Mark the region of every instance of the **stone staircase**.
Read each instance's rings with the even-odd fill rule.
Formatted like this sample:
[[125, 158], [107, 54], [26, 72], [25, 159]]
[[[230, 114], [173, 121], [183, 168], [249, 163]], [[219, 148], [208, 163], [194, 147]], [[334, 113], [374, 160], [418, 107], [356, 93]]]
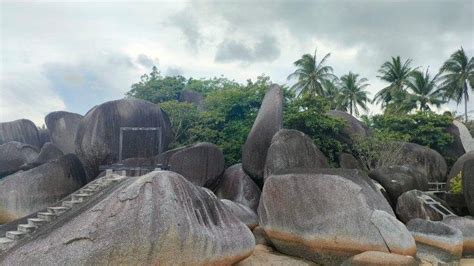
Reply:
[[15, 242], [32, 233], [42, 226], [51, 222], [59, 217], [64, 213], [87, 202], [91, 197], [100, 191], [114, 183], [126, 178], [126, 176], [118, 175], [111, 175], [112, 171], [107, 171], [106, 176], [97, 179], [89, 183], [85, 186], [72, 194], [64, 200], [59, 203], [62, 205], [49, 207], [44, 211], [37, 212], [35, 218], [28, 218], [26, 224], [17, 224], [17, 231], [7, 231], [4, 237], [0, 237], [0, 252], [5, 251], [16, 243]]

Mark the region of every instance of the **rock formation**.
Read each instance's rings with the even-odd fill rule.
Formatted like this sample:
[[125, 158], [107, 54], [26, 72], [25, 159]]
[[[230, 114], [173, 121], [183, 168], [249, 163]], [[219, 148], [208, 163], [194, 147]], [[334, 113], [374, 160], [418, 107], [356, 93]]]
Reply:
[[4, 144], [0, 145], [0, 178], [14, 173], [22, 169], [27, 169], [29, 165], [37, 159], [39, 151], [35, 146], [33, 146], [15, 141], [11, 141]]
[[36, 159], [32, 164], [36, 166], [40, 165], [58, 158], [64, 155], [62, 151], [55, 145], [49, 142], [45, 144], [44, 144], [40, 151], [39, 155]]
[[463, 238], [463, 256], [474, 256], [474, 219], [465, 217], [453, 216], [448, 216], [443, 219], [442, 222], [450, 226], [458, 229], [462, 232]]
[[358, 120], [353, 116], [345, 112], [337, 110], [332, 110], [327, 113], [329, 117], [340, 119], [344, 121], [345, 125], [341, 132], [334, 137], [344, 143], [348, 144], [350, 146], [355, 143], [359, 139], [364, 138], [370, 135], [370, 129], [364, 124]]
[[45, 122], [50, 133], [50, 138], [53, 143], [65, 154], [70, 153], [75, 153], [75, 141], [77, 133], [78, 128], [81, 120], [83, 116], [78, 114], [62, 111], [57, 111], [48, 114], [45, 118]]
[[[433, 195], [417, 190], [412, 190], [402, 194], [398, 198], [396, 206], [396, 212], [401, 221], [405, 223], [413, 219], [417, 218], [434, 221], [439, 221], [443, 219], [443, 213], [449, 214], [449, 212], [454, 213], [446, 203], [440, 199]], [[440, 210], [438, 211], [425, 201], [432, 201], [437, 202], [440, 206], [436, 207]], [[441, 211], [442, 213], [438, 212]]]
[[39, 148], [41, 147], [41, 145], [37, 128], [33, 122], [29, 120], [25, 119], [15, 120], [16, 121], [6, 122], [0, 123], [0, 145], [11, 141], [15, 141], [35, 146]]

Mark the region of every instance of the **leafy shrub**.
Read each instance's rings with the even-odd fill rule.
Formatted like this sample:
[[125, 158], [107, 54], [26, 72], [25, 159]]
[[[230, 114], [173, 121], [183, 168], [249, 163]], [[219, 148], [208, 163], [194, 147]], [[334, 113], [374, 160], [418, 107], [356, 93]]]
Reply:
[[462, 180], [462, 171], [460, 171], [457, 175], [450, 180], [450, 192], [455, 194], [459, 194], [463, 193]]

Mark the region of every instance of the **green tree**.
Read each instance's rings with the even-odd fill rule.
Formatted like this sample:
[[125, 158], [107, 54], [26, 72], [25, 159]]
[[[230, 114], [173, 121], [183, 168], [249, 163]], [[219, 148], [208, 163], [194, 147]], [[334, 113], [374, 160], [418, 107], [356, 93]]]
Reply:
[[332, 74], [333, 70], [331, 66], [325, 65], [327, 59], [330, 55], [329, 53], [324, 56], [318, 63], [316, 55], [316, 49], [314, 55], [308, 54], [304, 54], [301, 58], [294, 62], [297, 69], [291, 74], [286, 78], [289, 80], [297, 78], [297, 82], [290, 88], [296, 91], [299, 97], [301, 94], [320, 95], [324, 95], [324, 89], [322, 83], [326, 80], [332, 80], [335, 76]]
[[407, 82], [413, 70], [411, 66], [412, 59], [408, 59], [402, 64], [400, 56], [396, 57], [392, 57], [391, 61], [387, 61], [383, 63], [381, 67], [378, 71], [379, 75], [377, 77], [389, 83], [389, 85], [378, 92], [374, 97], [373, 102], [382, 103], [382, 108], [385, 108], [392, 112], [399, 112], [404, 111], [401, 105], [402, 105], [407, 96], [406, 89]]
[[407, 105], [409, 105], [410, 110], [416, 108], [422, 111], [426, 111], [431, 110], [429, 105], [433, 105], [437, 107], [446, 102], [442, 98], [442, 96], [437, 89], [437, 85], [436, 83], [439, 75], [435, 75], [432, 79], [427, 69], [425, 73], [420, 71], [416, 70], [412, 72], [411, 77], [407, 82], [407, 86], [411, 91], [411, 93], [409, 92], [406, 102]]
[[339, 81], [336, 77], [332, 80], [327, 79], [322, 81], [322, 83], [324, 91], [324, 97], [328, 100], [330, 107], [331, 110], [336, 110], [347, 111], [347, 104], [345, 104], [342, 100], [342, 94], [341, 89], [339, 85]]
[[468, 58], [462, 47], [460, 49], [453, 53], [447, 61], [443, 65], [440, 70], [443, 74], [441, 78], [442, 82], [440, 88], [446, 99], [451, 99], [455, 101], [459, 104], [464, 97], [465, 109], [465, 122], [468, 122], [467, 109], [467, 104], [469, 100], [468, 90], [469, 92], [469, 85], [474, 92], [474, 61], [473, 57]]
[[351, 115], [354, 113], [358, 116], [359, 114], [359, 110], [357, 106], [360, 106], [363, 110], [367, 111], [367, 106], [366, 104], [369, 100], [367, 93], [365, 89], [369, 85], [366, 78], [360, 78], [359, 80], [359, 75], [350, 72], [347, 74], [342, 76], [340, 80], [341, 80], [341, 102], [348, 107]]
[[181, 146], [187, 145], [192, 143], [193, 137], [190, 131], [190, 129], [194, 128], [199, 121], [200, 115], [198, 111], [197, 106], [191, 103], [179, 102], [175, 100], [170, 100], [172, 101], [167, 101], [160, 104], [160, 107], [168, 114], [174, 134], [174, 140], [170, 147], [171, 148], [175, 148]]

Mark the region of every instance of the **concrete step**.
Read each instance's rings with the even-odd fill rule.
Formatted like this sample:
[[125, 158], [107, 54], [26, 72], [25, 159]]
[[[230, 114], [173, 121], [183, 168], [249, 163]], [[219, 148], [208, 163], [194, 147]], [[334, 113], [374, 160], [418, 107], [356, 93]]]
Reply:
[[41, 219], [45, 220], [49, 222], [55, 219], [56, 218], [56, 214], [48, 212], [38, 212], [37, 215], [38, 218]]
[[38, 227], [30, 224], [18, 224], [17, 229], [17, 230], [21, 232], [30, 233], [36, 230], [37, 228]]
[[64, 201], [62, 202], [62, 206], [71, 208], [77, 205], [82, 203], [82, 201], [78, 201], [72, 200], [70, 201]]
[[8, 248], [14, 241], [10, 239], [5, 237], [1, 237], [0, 240], [0, 250], [4, 250]]
[[7, 231], [6, 233], [6, 237], [12, 240], [16, 240], [20, 239], [26, 235], [28, 233], [17, 231]]
[[28, 218], [27, 221], [28, 219], [28, 224], [31, 225], [39, 227], [40, 226], [46, 223], [47, 223], [47, 221], [43, 219], [35, 218]]
[[92, 194], [93, 194], [99, 190], [96, 189], [88, 188], [84, 188], [80, 190], [79, 193]]
[[48, 207], [48, 212], [58, 215], [59, 215], [69, 210], [70, 208], [62, 206], [57, 206], [59, 207]]
[[87, 200], [90, 196], [91, 195], [83, 193], [79, 193], [77, 194], [72, 194], [72, 200], [79, 201], [83, 201]]

